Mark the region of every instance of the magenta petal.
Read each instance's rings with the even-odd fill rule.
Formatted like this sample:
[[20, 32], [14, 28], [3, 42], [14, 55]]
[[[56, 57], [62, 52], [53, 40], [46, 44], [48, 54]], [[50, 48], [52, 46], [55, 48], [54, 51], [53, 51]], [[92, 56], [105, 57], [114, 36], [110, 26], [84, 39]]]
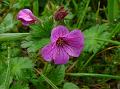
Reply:
[[65, 35], [64, 41], [65, 40], [67, 44], [65, 45], [64, 46], [65, 51], [71, 56], [78, 57], [83, 49], [84, 45], [84, 36], [80, 30], [74, 30], [69, 33], [70, 34]]
[[32, 14], [32, 11], [29, 9], [22, 9], [22, 11], [28, 14]]
[[31, 21], [36, 19], [32, 12], [28, 9], [23, 9], [21, 10], [20, 10], [17, 16], [17, 18], [18, 20]]
[[80, 37], [82, 41], [83, 39], [84, 41], [84, 36], [82, 32], [79, 30], [75, 30], [77, 29], [74, 30], [69, 33], [65, 35], [65, 37], [70, 38], [76, 38]]
[[58, 47], [57, 46], [56, 51], [53, 52], [55, 52], [53, 57], [55, 65], [56, 64], [66, 64], [68, 62], [69, 58], [69, 56], [62, 47]]
[[84, 37], [83, 33], [79, 30], [74, 30], [72, 31], [68, 34], [66, 34], [64, 39], [66, 40], [68, 44], [74, 47], [77, 47], [78, 48], [84, 45]]
[[19, 11], [18, 16], [21, 16], [25, 14], [32, 15], [33, 15], [32, 11], [28, 9], [23, 9]]
[[51, 33], [51, 41], [54, 42], [55, 41], [60, 37], [64, 36], [64, 35], [69, 33], [68, 29], [64, 26], [60, 25], [54, 28], [53, 29]]
[[65, 44], [64, 49], [70, 56], [77, 57], [79, 56], [83, 48], [84, 47], [78, 48], [77, 48], [67, 45], [66, 46]]
[[54, 43], [51, 43], [47, 45], [43, 48], [42, 47], [41, 53], [43, 58], [47, 61], [51, 61], [53, 58], [53, 56], [52, 56], [55, 50], [54, 45]]

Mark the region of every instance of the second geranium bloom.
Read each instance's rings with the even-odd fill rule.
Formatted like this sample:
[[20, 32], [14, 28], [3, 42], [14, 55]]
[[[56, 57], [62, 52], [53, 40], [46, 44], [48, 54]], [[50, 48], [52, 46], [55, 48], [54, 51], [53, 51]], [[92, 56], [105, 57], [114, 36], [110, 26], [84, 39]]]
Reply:
[[41, 52], [43, 58], [47, 61], [54, 61], [55, 64], [66, 64], [68, 62], [69, 58], [69, 56], [78, 57], [80, 54], [84, 46], [84, 36], [82, 32], [80, 30], [76, 29], [70, 32], [68, 30], [65, 26], [59, 25], [61, 26], [58, 26], [54, 28], [53, 29], [51, 33], [51, 43], [50, 43], [43, 48]]
[[28, 26], [29, 25], [37, 22], [37, 19], [34, 15], [31, 10], [27, 9], [24, 9], [20, 10], [17, 16], [17, 19], [22, 21], [22, 23], [24, 26]]

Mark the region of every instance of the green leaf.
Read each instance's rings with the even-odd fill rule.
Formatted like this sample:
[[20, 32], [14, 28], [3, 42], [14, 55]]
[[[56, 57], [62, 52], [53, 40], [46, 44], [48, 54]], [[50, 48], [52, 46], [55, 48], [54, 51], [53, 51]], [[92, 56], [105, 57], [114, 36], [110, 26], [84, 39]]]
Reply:
[[0, 89], [6, 89], [3, 83], [1, 86], [0, 84]]
[[42, 20], [44, 21], [39, 24], [34, 24], [29, 27], [33, 30], [31, 30], [32, 37], [36, 39], [35, 37], [39, 38], [38, 37], [40, 38], [45, 37], [49, 37], [52, 29], [53, 27], [53, 20], [52, 19], [47, 17], [48, 18], [46, 18]]
[[33, 68], [33, 64], [31, 60], [28, 59], [30, 58], [24, 57], [17, 57], [19, 58], [15, 58], [11, 59], [11, 66], [12, 64], [11, 69], [12, 74], [18, 77], [21, 77], [22, 75], [22, 71], [24, 70]]
[[52, 70], [52, 71], [48, 76], [49, 79], [56, 85], [57, 85], [61, 84], [64, 79], [65, 75], [65, 66], [63, 65], [58, 65], [60, 66], [56, 66], [58, 67]]
[[23, 47], [21, 48], [29, 48], [27, 49], [28, 51], [29, 52], [36, 52], [37, 51], [49, 42], [49, 38], [43, 38], [43, 39], [36, 41], [24, 41], [21, 46]]
[[79, 89], [79, 87], [73, 83], [65, 83], [63, 87], [63, 89]]
[[14, 27], [15, 22], [13, 20], [13, 15], [14, 14], [11, 13], [7, 14], [7, 15], [4, 19], [2, 23], [0, 25], [0, 33], [6, 32], [10, 30]]
[[49, 43], [49, 38], [44, 38], [39, 41], [34, 42], [34, 44], [30, 45], [32, 46], [28, 48], [28, 52], [36, 52], [37, 51], [45, 45]]
[[32, 41], [23, 41], [21, 45], [22, 48], [27, 48], [31, 46], [34, 42]]
[[108, 26], [104, 24], [103, 25], [99, 25], [92, 27], [91, 28], [84, 31], [85, 41], [85, 46], [84, 50], [87, 52], [95, 52], [93, 53], [97, 52], [97, 51], [105, 46], [105, 44], [109, 43], [108, 42], [104, 42], [104, 41], [97, 40], [97, 38], [102, 39], [107, 39], [105, 40], [110, 39], [110, 35], [111, 35], [108, 31], [107, 33], [108, 27]]

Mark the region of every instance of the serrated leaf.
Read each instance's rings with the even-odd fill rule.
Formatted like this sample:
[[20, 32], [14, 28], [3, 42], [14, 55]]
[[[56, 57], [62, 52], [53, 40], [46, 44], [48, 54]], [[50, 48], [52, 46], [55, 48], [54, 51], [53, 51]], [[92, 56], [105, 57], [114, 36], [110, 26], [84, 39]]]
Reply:
[[30, 41], [26, 42], [28, 41], [23, 42], [21, 46], [23, 47], [21, 48], [29, 48], [27, 49], [29, 53], [30, 52], [36, 52], [37, 51], [49, 42], [49, 38], [44, 38], [38, 41]]
[[79, 87], [73, 83], [65, 83], [63, 87], [63, 89], [79, 89]]
[[2, 33], [8, 31], [13, 28], [14, 24], [15, 24], [13, 20], [13, 16], [12, 13], [11, 13], [7, 14], [7, 15], [4, 19], [2, 23], [0, 25], [0, 33]]
[[27, 48], [31, 46], [34, 42], [32, 41], [23, 41], [21, 45], [22, 48]]
[[58, 67], [52, 70], [52, 71], [48, 76], [49, 79], [56, 85], [57, 85], [61, 84], [64, 79], [65, 75], [65, 66], [63, 65], [58, 65], [60, 66], [56, 66]]
[[108, 27], [108, 26], [104, 24], [103, 25], [99, 25], [92, 27], [89, 29], [84, 31], [85, 41], [85, 46], [84, 50], [87, 52], [94, 52], [94, 53], [98, 51], [99, 49], [103, 48], [105, 44], [107, 44], [107, 42], [105, 43], [104, 41], [97, 40], [97, 38], [102, 39], [110, 39], [110, 35], [111, 35], [108, 31], [107, 33]]
[[49, 43], [49, 38], [44, 38], [38, 41], [24, 41], [21, 46], [23, 47], [21, 48], [28, 48], [27, 51], [30, 52], [35, 52], [39, 50], [41, 48], [48, 43]]
[[[34, 52], [38, 50], [44, 46], [44, 45], [48, 44], [50, 40], [48, 39], [50, 38], [44, 38], [39, 41], [34, 43], [35, 44], [30, 47], [34, 50], [32, 52]], [[28, 51], [31, 52], [30, 50]]]
[[34, 37], [40, 37], [38, 38], [46, 37], [46, 38], [50, 36], [50, 33], [53, 27], [53, 21], [52, 20], [48, 18], [49, 19], [44, 20], [44, 22], [40, 24], [35, 24], [30, 26], [31, 30], [32, 29], [31, 33], [33, 38], [37, 39]]
[[15, 58], [11, 59], [11, 66], [12, 64], [11, 69], [12, 74], [19, 77], [20, 76], [22, 76], [22, 71], [26, 69], [31, 69], [33, 66], [33, 64], [31, 60], [28, 59], [30, 58], [24, 57], [17, 57], [19, 58]]

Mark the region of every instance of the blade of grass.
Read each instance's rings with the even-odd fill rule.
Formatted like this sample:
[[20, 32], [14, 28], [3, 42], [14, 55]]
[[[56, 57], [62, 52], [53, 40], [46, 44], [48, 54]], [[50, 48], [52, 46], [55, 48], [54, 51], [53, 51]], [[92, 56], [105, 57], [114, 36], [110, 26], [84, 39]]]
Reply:
[[119, 11], [118, 0], [108, 0], [108, 7], [107, 5], [108, 11], [108, 19], [110, 23], [114, 21], [114, 19], [118, 17], [119, 15]]
[[33, 12], [37, 17], [39, 14], [39, 0], [34, 0], [33, 5]]
[[93, 53], [91, 57], [90, 55], [90, 57], [87, 61], [81, 68], [81, 70], [82, 70], [86, 67], [96, 54], [95, 52], [94, 55]]
[[118, 33], [120, 32], [120, 23], [119, 23], [112, 29], [111, 36], [112, 37], [113, 37]]
[[52, 83], [52, 81], [48, 79], [45, 75], [40, 72], [39, 70], [35, 69], [37, 73], [39, 73], [44, 80], [49, 84], [51, 85], [53, 89], [59, 89], [56, 85]]
[[88, 6], [90, 2], [90, 0], [88, 0], [84, 10], [82, 14], [82, 17], [79, 17], [77, 22], [78, 24], [78, 26], [76, 27], [80, 28], [83, 22], [85, 16], [88, 9]]
[[78, 6], [75, 0], [72, 0], [73, 5], [74, 5], [76, 11], [78, 8]]
[[120, 76], [117, 76], [105, 74], [101, 74], [89, 73], [66, 73], [66, 75], [79, 77], [80, 76], [85, 76], [92, 77], [105, 78], [117, 79], [120, 80]]
[[113, 22], [114, 17], [113, 16], [114, 4], [114, 0], [108, 0], [108, 18], [109, 22]]

